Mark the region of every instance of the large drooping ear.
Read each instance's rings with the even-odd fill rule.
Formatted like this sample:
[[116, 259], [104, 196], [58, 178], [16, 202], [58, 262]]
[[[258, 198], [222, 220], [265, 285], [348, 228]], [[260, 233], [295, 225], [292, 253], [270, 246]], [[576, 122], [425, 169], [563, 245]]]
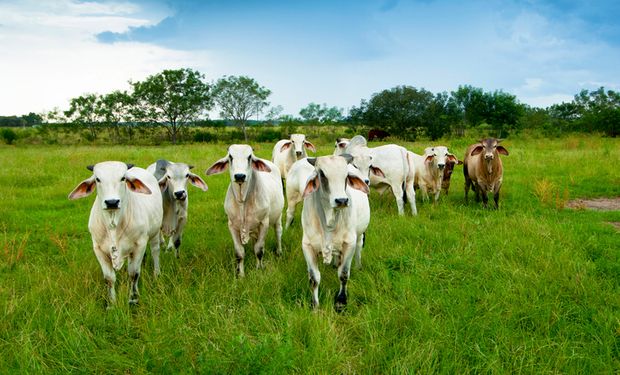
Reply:
[[310, 142], [306, 141], [304, 141], [304, 146], [308, 149], [315, 153], [316, 153], [316, 149], [314, 145]]
[[280, 152], [282, 152], [288, 149], [292, 146], [292, 141], [288, 140], [290, 141], [286, 141], [282, 146], [281, 145]]
[[227, 169], [229, 161], [228, 157], [225, 157], [217, 161], [210, 167], [206, 170], [205, 174], [207, 175], [218, 174], [223, 172]]
[[496, 150], [497, 150], [499, 154], [508, 155], [509, 155], [508, 151], [503, 146], [499, 145], [497, 147], [496, 145]]
[[347, 153], [344, 153], [339, 156], [343, 157], [346, 160], [348, 164], [352, 162], [353, 160], [353, 156]]
[[192, 173], [189, 173], [188, 177], [188, 181], [193, 185], [199, 188], [203, 191], [207, 191], [208, 187], [206, 183], [197, 175]]
[[481, 145], [477, 145], [471, 152], [471, 156], [477, 155], [481, 153], [483, 149], [483, 146]]
[[68, 198], [72, 200], [81, 198], [85, 197], [89, 195], [94, 191], [96, 187], [95, 176], [91, 176], [91, 177], [83, 181], [69, 194]]
[[308, 179], [303, 194], [303, 198], [305, 198], [319, 189], [320, 183], [320, 179], [317, 172], [315, 171]]
[[353, 188], [361, 191], [368, 195], [369, 192], [369, 188], [367, 184], [361, 179], [357, 176], [350, 174], [348, 174], [347, 179], [349, 185]]
[[456, 156], [452, 154], [448, 154], [447, 157], [448, 160], [454, 162], [454, 163], [458, 163], [459, 162], [457, 157]]
[[271, 169], [265, 162], [260, 159], [252, 157], [252, 168], [257, 171], [267, 172], [271, 172]]
[[425, 162], [431, 162], [434, 157], [434, 155], [427, 155], [425, 159]]
[[125, 181], [128, 189], [133, 192], [149, 195], [153, 192], [139, 179], [135, 177], [126, 177]]
[[167, 181], [167, 177], [165, 174], [158, 182], [161, 192], [167, 191], [166, 190], [168, 186]]
[[371, 173], [379, 177], [381, 177], [385, 178], [385, 176], [382, 170], [379, 168], [371, 165], [370, 168]]

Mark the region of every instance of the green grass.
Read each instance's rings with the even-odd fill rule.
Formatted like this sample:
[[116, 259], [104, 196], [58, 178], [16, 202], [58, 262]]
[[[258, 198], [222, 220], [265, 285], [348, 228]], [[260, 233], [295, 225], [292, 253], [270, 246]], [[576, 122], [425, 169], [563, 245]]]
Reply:
[[[620, 213], [558, 209], [565, 198], [620, 196], [620, 140], [595, 137], [572, 137], [554, 140], [511, 139], [504, 142], [511, 154], [504, 158], [505, 174], [499, 211], [484, 210], [477, 204], [463, 205], [461, 166], [453, 174], [451, 193], [437, 206], [418, 202], [419, 217], [397, 217], [393, 198], [371, 193], [372, 218], [363, 257], [364, 269], [352, 271], [347, 312], [338, 315], [331, 306], [338, 284], [335, 269], [323, 266], [319, 310], [312, 313], [305, 261], [301, 251], [299, 217], [283, 237], [284, 255], [279, 258], [267, 251], [264, 270], [256, 270], [252, 250], [246, 251], [246, 279], [234, 278], [235, 263], [223, 205], [228, 174], [205, 178], [210, 189], [205, 194], [191, 187], [189, 221], [178, 261], [171, 252], [162, 254], [162, 276], [154, 279], [150, 256], [142, 270], [140, 307], [129, 309], [127, 272], [121, 271], [117, 281], [118, 305], [112, 311], [105, 311], [105, 288], [98, 263], [92, 252], [87, 223], [92, 197], [70, 202], [66, 195], [89, 174], [85, 166], [102, 160], [121, 160], [145, 166], [160, 156], [194, 164], [199, 175], [226, 152], [224, 145], [205, 145], [150, 147], [0, 147], [0, 313], [0, 373], [79, 372], [112, 373], [232, 373], [353, 373], [432, 373], [612, 373], [620, 371], [620, 234], [605, 221], [620, 221]], [[461, 158], [467, 141], [444, 142]], [[271, 144], [255, 145], [257, 155], [270, 158]], [[429, 143], [414, 143], [405, 145], [418, 153]], [[330, 153], [333, 144], [320, 145], [320, 154]], [[272, 231], [267, 242], [268, 251], [276, 246]]]

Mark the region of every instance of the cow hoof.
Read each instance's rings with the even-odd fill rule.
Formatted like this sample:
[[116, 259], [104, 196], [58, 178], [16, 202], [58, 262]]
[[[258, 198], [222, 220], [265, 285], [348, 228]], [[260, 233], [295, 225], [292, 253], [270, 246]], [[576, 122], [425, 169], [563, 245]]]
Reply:
[[336, 295], [334, 307], [336, 312], [341, 313], [346, 309], [347, 303], [347, 298], [345, 294], [340, 294]]
[[139, 305], [139, 301], [136, 297], [135, 299], [130, 299], [129, 302], [129, 306], [132, 307], [137, 307]]

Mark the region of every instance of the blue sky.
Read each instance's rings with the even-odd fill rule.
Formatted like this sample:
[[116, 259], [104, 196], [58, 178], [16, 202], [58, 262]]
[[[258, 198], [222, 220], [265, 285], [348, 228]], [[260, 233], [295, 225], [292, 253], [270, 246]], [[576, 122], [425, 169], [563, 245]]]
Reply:
[[128, 79], [137, 80], [167, 68], [189, 67], [200, 70], [210, 81], [225, 75], [248, 75], [272, 90], [271, 104], [284, 106], [284, 113], [295, 114], [309, 102], [326, 103], [347, 109], [376, 92], [398, 85], [410, 85], [436, 92], [453, 90], [465, 83], [488, 90], [502, 90], [515, 94], [521, 102], [542, 107], [569, 100], [582, 89], [606, 88], [620, 91], [620, 1], [443, 1], [439, 0], [401, 1], [389, 0], [359, 1], [150, 1], [0, 0], [0, 49], [12, 52], [0, 60], [0, 83], [13, 89], [0, 91], [0, 116], [67, 107], [69, 98], [89, 92], [105, 93], [115, 89], [128, 89]]

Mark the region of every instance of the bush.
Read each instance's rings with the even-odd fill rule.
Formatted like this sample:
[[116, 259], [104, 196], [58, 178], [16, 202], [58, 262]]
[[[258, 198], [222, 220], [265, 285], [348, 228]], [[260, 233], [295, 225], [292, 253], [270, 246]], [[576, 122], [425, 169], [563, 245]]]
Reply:
[[193, 138], [194, 142], [214, 142], [217, 138], [215, 135], [210, 132], [206, 131], [198, 131], [194, 134]]
[[256, 137], [255, 137], [257, 142], [276, 142], [282, 138], [282, 134], [280, 130], [279, 129], [261, 128], [256, 129], [258, 130]]
[[17, 134], [14, 130], [6, 128], [4, 128], [0, 133], [1, 137], [2, 137], [6, 144], [11, 145], [17, 138]]

